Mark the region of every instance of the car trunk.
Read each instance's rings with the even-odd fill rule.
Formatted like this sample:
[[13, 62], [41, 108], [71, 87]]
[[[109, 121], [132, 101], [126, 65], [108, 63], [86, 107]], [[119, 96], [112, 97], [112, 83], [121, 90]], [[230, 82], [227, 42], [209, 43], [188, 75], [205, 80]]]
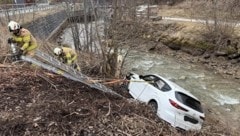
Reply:
[[195, 127], [196, 129], [200, 129], [201, 127], [201, 125], [204, 119], [204, 114], [201, 105], [201, 103], [197, 100], [181, 92], [175, 92], [176, 99], [182, 104], [178, 104], [178, 107], [175, 107], [179, 109], [176, 115], [175, 119], [175, 124], [176, 126], [180, 126], [184, 129], [192, 128]]

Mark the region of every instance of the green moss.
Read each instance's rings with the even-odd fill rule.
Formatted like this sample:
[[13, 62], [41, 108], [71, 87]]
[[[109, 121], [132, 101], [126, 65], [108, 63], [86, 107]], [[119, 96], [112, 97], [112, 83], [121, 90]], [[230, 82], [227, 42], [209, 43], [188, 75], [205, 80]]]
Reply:
[[165, 39], [164, 38], [161, 42], [166, 45], [167, 45], [171, 42], [169, 41]]
[[237, 51], [234, 47], [230, 46], [229, 46], [225, 48], [227, 49], [226, 50], [227, 54], [232, 54], [237, 53]]
[[180, 37], [179, 40], [181, 42], [185, 41], [185, 38], [184, 37]]
[[200, 41], [198, 42], [196, 42], [196, 47], [201, 49], [208, 50], [212, 50], [214, 47], [215, 46], [211, 44], [206, 42]]
[[183, 39], [181, 38], [177, 39], [176, 38], [173, 42], [174, 44], [182, 46], [184, 44], [182, 43]]
[[191, 39], [184, 39], [182, 42], [183, 46], [187, 46], [192, 47], [193, 46], [191, 41], [189, 40]]
[[[158, 37], [160, 42], [161, 42], [167, 45], [171, 43], [181, 46], [189, 48], [193, 48], [207, 50], [212, 50], [214, 49], [214, 45], [210, 43], [203, 41], [195, 41], [188, 39], [190, 38], [178, 37], [172, 37], [165, 35], [160, 35], [162, 36]], [[232, 50], [228, 51], [231, 52], [231, 51]]]
[[162, 43], [166, 44], [170, 43], [170, 40], [166, 37], [161, 37], [160, 40]]
[[1, 0], [0, 3], [1, 4], [13, 4], [13, 1], [11, 0]]
[[175, 42], [178, 40], [178, 37], [170, 37], [169, 41], [174, 43]]

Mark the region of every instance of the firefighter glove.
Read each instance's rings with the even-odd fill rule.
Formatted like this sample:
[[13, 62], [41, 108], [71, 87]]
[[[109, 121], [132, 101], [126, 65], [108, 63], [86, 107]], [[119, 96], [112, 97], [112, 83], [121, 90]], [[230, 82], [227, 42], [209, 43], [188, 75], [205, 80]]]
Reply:
[[66, 58], [62, 58], [61, 56], [60, 61], [63, 63], [67, 63], [67, 59]]
[[20, 49], [18, 53], [19, 57], [20, 56], [24, 54], [24, 50], [22, 50]]
[[7, 42], [9, 43], [7, 44], [15, 43], [15, 40], [12, 38], [8, 38]]

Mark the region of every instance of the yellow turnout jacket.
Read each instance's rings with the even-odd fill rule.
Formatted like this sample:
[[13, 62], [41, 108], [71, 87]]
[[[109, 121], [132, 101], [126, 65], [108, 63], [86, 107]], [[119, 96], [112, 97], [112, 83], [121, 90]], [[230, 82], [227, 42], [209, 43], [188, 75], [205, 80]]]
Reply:
[[29, 30], [28, 30], [24, 28], [20, 29], [20, 33], [19, 31], [20, 34], [16, 36], [17, 35], [13, 35], [13, 40], [17, 42], [16, 43], [20, 46], [21, 50], [22, 50], [26, 53], [27, 53], [37, 48], [38, 47], [36, 39], [33, 37]]
[[67, 61], [67, 64], [71, 64], [76, 61], [77, 57], [77, 55], [76, 51], [70, 48], [66, 47], [62, 47], [63, 51], [64, 56], [63, 54], [64, 59]]

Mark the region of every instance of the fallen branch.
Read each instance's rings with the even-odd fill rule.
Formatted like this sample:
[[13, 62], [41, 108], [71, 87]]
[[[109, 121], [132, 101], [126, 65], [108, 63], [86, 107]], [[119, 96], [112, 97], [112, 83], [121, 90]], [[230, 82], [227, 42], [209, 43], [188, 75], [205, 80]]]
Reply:
[[43, 79], [48, 82], [51, 86], [53, 86], [56, 91], [57, 89], [56, 85], [54, 85], [54, 83], [49, 79], [39, 74], [36, 75], [40, 77]]
[[108, 116], [109, 116], [111, 112], [111, 103], [109, 101], [109, 106], [108, 104], [109, 109], [107, 114], [105, 115]]
[[0, 64], [0, 68], [11, 68], [15, 66], [10, 65]]
[[153, 121], [148, 119], [148, 118], [141, 116], [137, 114], [133, 114], [136, 115], [138, 117], [139, 117], [145, 120], [154, 124], [155, 124], [157, 123]]
[[119, 129], [117, 129], [117, 131], [128, 136], [132, 136], [133, 135], [129, 134], [128, 133], [123, 131]]

